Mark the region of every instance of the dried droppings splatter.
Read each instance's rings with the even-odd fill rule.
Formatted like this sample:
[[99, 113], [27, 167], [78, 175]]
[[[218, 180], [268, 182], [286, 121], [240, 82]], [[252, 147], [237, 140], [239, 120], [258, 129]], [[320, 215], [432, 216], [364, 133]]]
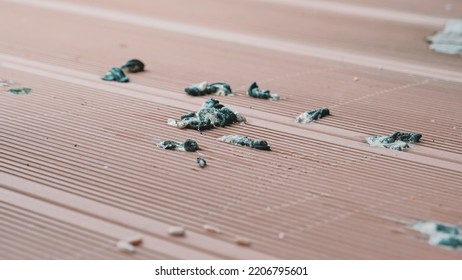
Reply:
[[208, 231], [207, 232], [215, 233], [219, 234], [217, 233], [221, 233], [221, 230], [217, 227], [211, 225], [205, 224], [207, 225], [203, 225], [204, 230]]
[[422, 134], [410, 132], [408, 133], [399, 132], [395, 132], [388, 136], [377, 136], [377, 135], [366, 137], [367, 143], [371, 146], [378, 147], [382, 147], [398, 151], [402, 151], [406, 148], [410, 147], [407, 143], [415, 143], [420, 141]]
[[212, 94], [220, 95], [225, 96], [231, 96], [235, 95], [232, 92], [230, 85], [224, 82], [218, 82], [210, 84], [209, 85], [206, 81], [199, 83], [186, 88], [185, 87], [185, 91], [188, 95], [195, 96], [202, 96]]
[[183, 227], [177, 226], [173, 226], [169, 228], [168, 229], [168, 234], [173, 236], [180, 237], [184, 236], [186, 232], [185, 228]]
[[124, 240], [127, 241], [129, 243], [134, 246], [138, 246], [142, 244], [143, 240], [142, 236], [140, 235], [132, 235], [134, 236], [130, 236]]
[[171, 140], [168, 140], [162, 141], [156, 145], [160, 148], [170, 150], [175, 150], [191, 152], [195, 152], [200, 149], [196, 141], [191, 139], [187, 139], [182, 143]]
[[31, 93], [32, 89], [30, 88], [11, 88], [13, 89], [8, 89], [8, 93], [16, 95], [27, 95]]
[[253, 148], [261, 150], [266, 150], [270, 151], [271, 150], [269, 145], [268, 145], [267, 141], [258, 139], [254, 140], [246, 136], [234, 135], [226, 135], [219, 138], [218, 139], [218, 140], [226, 143], [235, 144], [233, 145], [247, 146], [251, 148]]
[[427, 37], [427, 41], [431, 44], [430, 49], [434, 51], [449, 54], [462, 54], [462, 19], [451, 19], [447, 21], [447, 22], [443, 31], [441, 31], [432, 36]]
[[265, 99], [275, 100], [279, 100], [280, 98], [280, 96], [278, 94], [270, 92], [269, 90], [260, 90], [256, 82], [253, 82], [250, 86], [247, 91], [247, 95], [254, 98]]
[[330, 114], [330, 113], [329, 109], [325, 108], [319, 108], [314, 110], [305, 112], [300, 114], [300, 115], [295, 118], [295, 122], [300, 123], [309, 123], [324, 117]]
[[429, 237], [428, 244], [436, 246], [440, 246], [451, 249], [462, 249], [462, 238], [461, 229], [454, 225], [445, 225], [440, 223], [432, 222], [419, 222], [412, 225], [412, 228]]
[[203, 158], [199, 157], [198, 156], [196, 160], [198, 164], [201, 168], [202, 168], [206, 166], [206, 162]]
[[199, 131], [209, 129], [216, 127], [224, 127], [233, 123], [239, 122], [240, 123], [245, 123], [245, 118], [238, 113], [231, 110], [223, 105], [218, 102], [220, 101], [211, 98], [204, 101], [201, 107], [198, 112], [190, 112], [182, 116], [181, 116], [180, 120], [168, 119], [167, 124], [183, 129], [184, 128], [194, 129]]
[[3, 79], [0, 78], [0, 87], [9, 87], [16, 84], [14, 81]]
[[122, 69], [117, 67], [112, 67], [102, 78], [102, 80], [109, 81], [114, 81], [122, 83], [126, 83], [130, 81], [129, 80], [127, 76], [125, 74]]
[[125, 70], [131, 73], [135, 73], [144, 71], [145, 66], [144, 63], [137, 59], [132, 59], [128, 61], [123, 65], [122, 64], [121, 69]]
[[235, 238], [235, 243], [241, 246], [247, 246], [247, 247], [251, 245], [252, 243], [250, 239], [243, 237], [239, 237], [239, 236]]
[[121, 240], [117, 242], [116, 247], [117, 245], [118, 250], [127, 253], [134, 253], [136, 251], [134, 246], [127, 241], [125, 240]]

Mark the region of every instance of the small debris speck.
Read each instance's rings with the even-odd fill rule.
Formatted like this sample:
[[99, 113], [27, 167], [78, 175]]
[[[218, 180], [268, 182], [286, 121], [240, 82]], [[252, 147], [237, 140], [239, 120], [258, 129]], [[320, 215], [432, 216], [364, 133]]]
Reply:
[[236, 237], [235, 242], [237, 244], [241, 246], [250, 246], [252, 242], [251, 241], [250, 239], [243, 237]]
[[126, 253], [134, 253], [135, 251], [135, 247], [127, 241], [125, 240], [119, 240], [116, 245], [119, 250]]
[[134, 235], [132, 236], [131, 236], [125, 239], [125, 241], [126, 241], [132, 245], [135, 246], [140, 246], [143, 241], [143, 239], [141, 235]]
[[270, 92], [269, 90], [263, 90], [259, 89], [259, 87], [256, 82], [253, 82], [250, 86], [247, 91], [247, 95], [254, 98], [265, 99], [275, 100], [279, 100], [280, 98], [280, 96], [278, 94]]
[[168, 229], [168, 234], [174, 236], [181, 237], [185, 235], [186, 231], [184, 227], [177, 226], [173, 226]]
[[284, 239], [285, 235], [283, 232], [281, 232], [278, 234], [278, 238], [280, 239]]
[[353, 81], [357, 82], [355, 81], [359, 81], [359, 77], [355, 77], [354, 76]]
[[199, 157], [198, 156], [196, 160], [198, 164], [201, 168], [205, 167], [206, 163], [206, 162], [203, 158]]
[[219, 233], [222, 231], [219, 228], [211, 225], [206, 225], [208, 224], [204, 225], [203, 226], [204, 230], [205, 230], [212, 233]]
[[251, 148], [262, 150], [266, 150], [270, 151], [271, 149], [267, 142], [268, 141], [258, 139], [254, 140], [246, 136], [234, 135], [226, 135], [219, 138], [218, 139], [218, 140], [226, 143], [235, 144], [233, 145], [247, 146]]

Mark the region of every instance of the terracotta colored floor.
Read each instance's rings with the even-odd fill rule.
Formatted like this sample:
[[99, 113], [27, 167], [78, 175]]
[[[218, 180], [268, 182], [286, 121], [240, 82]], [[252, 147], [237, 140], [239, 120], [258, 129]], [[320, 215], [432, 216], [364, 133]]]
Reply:
[[[11, 95], [0, 89], [0, 258], [5, 259], [271, 259], [461, 259], [462, 252], [429, 246], [423, 236], [409, 228], [412, 223], [423, 219], [460, 225], [462, 218], [462, 57], [430, 52], [424, 38], [441, 29], [445, 20], [461, 14], [462, 6], [459, 2], [351, 0], [320, 1], [244, 0], [220, 1], [212, 0], [134, 1], [108, 0], [0, 0], [0, 77], [33, 89], [30, 95]], [[192, 130], [180, 130], [167, 125], [167, 120], [198, 109], [206, 97], [191, 97], [182, 93], [185, 87], [201, 81], [227, 81], [237, 96], [217, 97], [221, 103], [247, 116], [248, 124], [215, 129], [201, 134]], [[373, 134], [387, 134], [397, 130], [422, 132], [422, 142], [403, 152], [369, 147], [363, 138]], [[127, 84], [101, 81], [101, 76], [111, 67], [120, 65], [130, 58], [140, 58], [147, 66], [147, 71], [129, 75], [131, 82]], [[226, 134], [240, 134], [267, 140], [273, 151], [262, 151], [220, 143], [216, 138]], [[154, 144], [165, 139], [183, 140], [188, 137], [197, 140], [202, 150], [197, 153], [162, 151]], [[252, 100], [244, 94], [252, 81], [283, 96], [281, 101]], [[293, 120], [299, 113], [319, 107], [330, 108], [332, 115], [312, 124], [295, 124]], [[143, 243], [134, 255], [119, 252], [114, 243], [135, 233], [143, 235]], [[180, 224], [188, 229], [185, 238], [168, 236], [167, 228]], [[251, 247], [237, 246], [234, 241], [238, 235], [252, 240]], [[206, 159], [208, 164], [203, 170], [195, 163], [198, 155]], [[221, 228], [220, 234], [205, 232], [205, 224]]]

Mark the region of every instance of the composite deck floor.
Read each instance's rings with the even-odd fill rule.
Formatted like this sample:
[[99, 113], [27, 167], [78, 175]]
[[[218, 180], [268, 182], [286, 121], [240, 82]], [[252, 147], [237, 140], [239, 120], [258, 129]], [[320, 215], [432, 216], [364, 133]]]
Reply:
[[[462, 58], [429, 51], [425, 37], [443, 28], [445, 22], [462, 14], [460, 1], [398, 0], [339, 0], [331, 1], [289, 0], [164, 0], [154, 1], [132, 0], [0, 0], [0, 78], [33, 89], [30, 95], [9, 95], [6, 87], [0, 87], [0, 259], [416, 259], [462, 259], [462, 252], [431, 246], [426, 237], [410, 228], [417, 221], [435, 221], [459, 226], [462, 222]], [[167, 120], [198, 109], [204, 100], [211, 97], [246, 116], [248, 123], [205, 131], [183, 130], [167, 125]], [[421, 142], [402, 152], [367, 146], [365, 136], [411, 130], [424, 134]], [[184, 94], [184, 87], [203, 81], [225, 81], [232, 85], [235, 96], [194, 97]], [[109, 68], [120, 65], [130, 58], [138, 58], [146, 64], [146, 71], [129, 75], [130, 83], [124, 84], [100, 80]], [[237, 134], [267, 140], [272, 150], [264, 151], [225, 144], [215, 139], [226, 134]], [[155, 144], [164, 139], [182, 140], [194, 138], [202, 149], [196, 153], [161, 150]], [[258, 100], [246, 96], [246, 88], [253, 82], [282, 95], [279, 101]], [[294, 116], [319, 107], [328, 107], [332, 115], [310, 124], [295, 124]], [[117, 251], [116, 241], [141, 233], [144, 242], [133, 255]], [[167, 234], [169, 226], [184, 226], [187, 230], [185, 237], [174, 237]], [[235, 243], [237, 236], [251, 240], [251, 246], [240, 246]], [[195, 163], [198, 155], [206, 159], [208, 165], [202, 169]], [[221, 233], [206, 232], [204, 225], [218, 227]]]

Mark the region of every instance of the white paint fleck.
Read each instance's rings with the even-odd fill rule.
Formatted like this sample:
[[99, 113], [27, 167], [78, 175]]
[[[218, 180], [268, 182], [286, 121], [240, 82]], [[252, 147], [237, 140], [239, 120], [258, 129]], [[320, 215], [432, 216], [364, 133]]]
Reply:
[[280, 239], [284, 239], [285, 235], [283, 232], [281, 232], [278, 234], [278, 238]]
[[121, 251], [127, 253], [134, 253], [135, 251], [135, 247], [127, 241], [125, 240], [119, 240], [116, 245], [119, 251]]
[[168, 229], [168, 234], [172, 235], [173, 236], [181, 237], [185, 235], [186, 231], [184, 227], [177, 226], [173, 226], [169, 228]]

